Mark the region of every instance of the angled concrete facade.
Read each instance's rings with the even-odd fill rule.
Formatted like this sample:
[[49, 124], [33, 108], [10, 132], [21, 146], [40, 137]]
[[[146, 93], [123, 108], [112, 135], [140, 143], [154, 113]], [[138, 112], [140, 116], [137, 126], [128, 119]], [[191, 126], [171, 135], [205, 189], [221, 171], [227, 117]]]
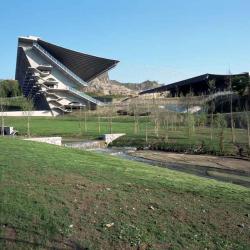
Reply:
[[28, 37], [18, 37], [18, 44], [16, 70], [16, 75], [15, 77], [19, 82], [23, 91], [24, 96], [32, 99], [37, 110], [50, 110], [54, 116], [70, 112], [74, 109], [78, 109], [83, 107], [95, 109], [97, 105], [103, 105], [103, 103], [95, 99], [84, 93], [84, 89], [88, 84], [88, 82], [115, 67], [118, 61], [89, 55], [64, 48], [44, 41], [37, 37], [30, 36]]

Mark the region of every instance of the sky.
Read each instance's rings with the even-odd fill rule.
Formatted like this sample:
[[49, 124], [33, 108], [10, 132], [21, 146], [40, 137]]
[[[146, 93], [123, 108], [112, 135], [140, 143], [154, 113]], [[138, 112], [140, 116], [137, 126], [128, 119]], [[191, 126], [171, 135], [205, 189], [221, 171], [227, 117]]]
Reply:
[[17, 37], [31, 35], [40, 37], [44, 40], [61, 46], [82, 52], [99, 56], [119, 60], [120, 62], [110, 73], [110, 78], [124, 82], [141, 82], [147, 80], [155, 80], [163, 84], [169, 83], [205, 73], [212, 73], [225, 74], [229, 72], [236, 73], [250, 71], [250, 0], [244, 0], [124, 0], [44, 0], [40, 1], [34, 0], [0, 0], [0, 79], [14, 78], [17, 46]]

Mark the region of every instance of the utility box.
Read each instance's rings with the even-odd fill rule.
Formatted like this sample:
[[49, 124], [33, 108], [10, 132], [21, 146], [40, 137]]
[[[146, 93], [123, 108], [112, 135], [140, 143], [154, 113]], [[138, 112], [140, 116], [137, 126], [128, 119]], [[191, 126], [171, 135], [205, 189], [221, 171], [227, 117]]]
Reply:
[[[18, 132], [15, 130], [14, 131], [14, 127], [9, 127], [5, 126], [4, 129], [4, 135], [14, 135]], [[1, 127], [0, 129], [0, 133], [2, 133]]]
[[12, 127], [4, 127], [4, 134], [7, 135], [12, 135], [14, 131], [14, 128]]

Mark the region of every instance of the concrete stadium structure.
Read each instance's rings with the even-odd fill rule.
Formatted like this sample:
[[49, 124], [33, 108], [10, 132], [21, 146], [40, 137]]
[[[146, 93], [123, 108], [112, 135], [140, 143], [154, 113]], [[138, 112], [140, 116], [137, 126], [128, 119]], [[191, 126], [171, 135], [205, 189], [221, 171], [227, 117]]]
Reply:
[[[142, 100], [146, 98], [152, 98], [154, 102], [161, 102], [161, 107], [173, 112], [184, 113], [188, 112], [195, 113], [204, 110], [204, 108], [209, 110], [213, 109], [213, 112], [226, 113], [231, 112], [230, 107], [232, 101], [232, 111], [237, 112], [244, 111], [246, 101], [248, 101], [250, 106], [249, 95], [241, 96], [235, 90], [238, 84], [245, 80], [249, 80], [250, 74], [249, 72], [244, 72], [239, 74], [229, 74], [225, 75], [211, 74], [208, 73], [166, 85], [141, 91], [139, 95]], [[182, 99], [183, 96], [187, 96], [190, 93], [188, 102], [192, 103], [192, 107], [187, 108], [187, 103], [185, 103], [185, 99]]]
[[16, 78], [21, 86], [24, 96], [33, 100], [35, 108], [38, 110], [50, 110], [54, 116], [61, 114], [70, 112], [74, 109], [78, 109], [84, 106], [91, 109], [95, 109], [97, 105], [103, 105], [103, 103], [95, 99], [84, 93], [84, 89], [88, 84], [88, 82], [101, 75], [117, 65], [118, 61], [94, 56], [70, 50], [44, 41], [37, 37], [30, 36], [26, 37], [18, 37], [18, 44], [16, 70]]
[[185, 95], [191, 92], [195, 95], [197, 96], [202, 95], [206, 95], [210, 94], [210, 89], [209, 82], [213, 80], [215, 84], [213, 92], [219, 92], [223, 94], [228, 88], [229, 86], [229, 82], [230, 78], [232, 79], [236, 77], [249, 77], [249, 72], [243, 72], [245, 73], [237, 74], [226, 75], [210, 74], [208, 73], [180, 81], [154, 88], [145, 90], [140, 92], [139, 95], [169, 92], [169, 95], [173, 97], [178, 96], [181, 94]]

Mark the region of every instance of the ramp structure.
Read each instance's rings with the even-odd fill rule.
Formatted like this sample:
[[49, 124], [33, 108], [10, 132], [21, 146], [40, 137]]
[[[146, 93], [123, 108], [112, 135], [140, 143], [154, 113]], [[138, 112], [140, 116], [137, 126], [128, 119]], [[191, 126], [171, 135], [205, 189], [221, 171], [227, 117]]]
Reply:
[[82, 107], [86, 107], [91, 109], [95, 109], [97, 105], [103, 105], [103, 103], [84, 93], [84, 89], [88, 84], [88, 82], [106, 72], [115, 66], [119, 61], [94, 56], [67, 49], [44, 41], [37, 37], [30, 36], [28, 37], [18, 37], [18, 43], [16, 69], [16, 75], [15, 77], [19, 82], [23, 91], [24, 96], [32, 99], [37, 110], [50, 110], [54, 116], [70, 112], [74, 109], [78, 109]]

